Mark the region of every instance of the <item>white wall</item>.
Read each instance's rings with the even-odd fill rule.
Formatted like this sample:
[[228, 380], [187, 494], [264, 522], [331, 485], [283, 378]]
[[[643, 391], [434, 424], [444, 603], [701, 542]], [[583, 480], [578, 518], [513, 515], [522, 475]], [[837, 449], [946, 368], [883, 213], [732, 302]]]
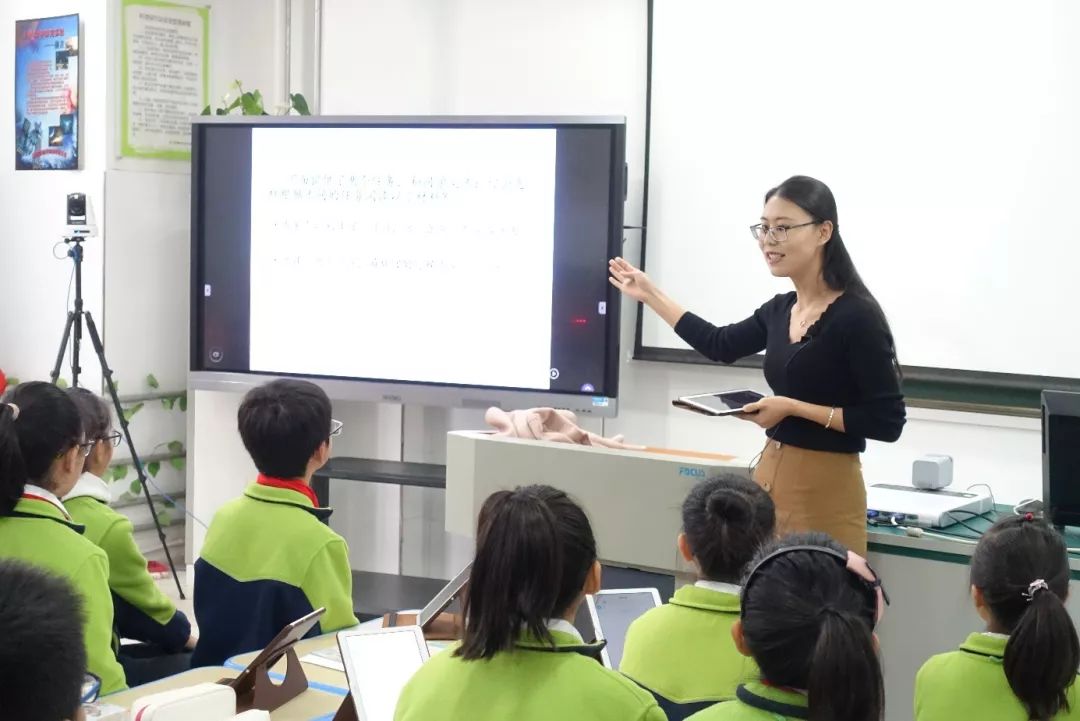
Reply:
[[[4, 270], [0, 291], [0, 368], [21, 380], [46, 379], [53, 365], [66, 318], [66, 305], [72, 261], [54, 259], [52, 246], [61, 241], [66, 221], [66, 195], [75, 192], [85, 192], [93, 205], [103, 234], [103, 176], [105, 168], [106, 82], [107, 32], [104, 0], [86, 3], [75, 0], [5, 0], [0, 6], [0, 69], [0, 94], [9, 119], [13, 116], [14, 78], [14, 21], [79, 12], [81, 24], [80, 70], [82, 74], [80, 102], [80, 171], [14, 171], [10, 153], [0, 169], [0, 265]], [[103, 239], [99, 237], [85, 242], [84, 300], [100, 325], [102, 318]], [[81, 379], [82, 384], [95, 389], [100, 378], [88, 335], [84, 335], [82, 365], [87, 374]], [[66, 361], [61, 377], [72, 378]]]

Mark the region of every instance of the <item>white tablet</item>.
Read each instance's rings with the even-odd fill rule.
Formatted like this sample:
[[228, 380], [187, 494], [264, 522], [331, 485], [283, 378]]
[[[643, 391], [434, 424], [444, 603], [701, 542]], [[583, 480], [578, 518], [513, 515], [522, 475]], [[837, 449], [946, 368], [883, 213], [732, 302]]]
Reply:
[[430, 656], [420, 626], [404, 626], [389, 628], [354, 630], [338, 633], [337, 638], [348, 683], [356, 709], [358, 721], [392, 721], [399, 697], [407, 682]]
[[607, 644], [601, 655], [604, 665], [617, 671], [620, 663], [626, 634], [632, 622], [651, 608], [661, 605], [661, 600], [657, 589], [652, 588], [600, 590], [596, 595], [587, 595], [586, 600], [597, 640], [606, 640]]
[[419, 612], [416, 623], [424, 629], [433, 620], [447, 607], [460, 592], [469, 579], [472, 564], [471, 562], [453, 579]]
[[745, 406], [763, 399], [765, 395], [750, 389], [735, 390], [691, 395], [678, 398], [672, 401], [672, 406], [714, 417], [740, 414]]

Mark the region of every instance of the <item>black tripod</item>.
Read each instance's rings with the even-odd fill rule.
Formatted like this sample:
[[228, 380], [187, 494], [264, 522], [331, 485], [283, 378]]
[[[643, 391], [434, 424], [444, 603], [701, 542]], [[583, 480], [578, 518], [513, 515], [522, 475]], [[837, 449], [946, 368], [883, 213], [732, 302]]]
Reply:
[[95, 352], [98, 358], [107, 389], [112, 402], [131, 456], [131, 462], [134, 467], [181, 600], [185, 598], [163, 529], [159, 521], [154, 503], [148, 489], [147, 478], [143, 465], [136, 451], [112, 375], [106, 359], [102, 342], [94, 321], [89, 312], [83, 309], [82, 283], [83, 237], [64, 238], [64, 243], [72, 246], [66, 253], [74, 261], [75, 287], [74, 310], [68, 312], [60, 348], [51, 375], [52, 384], [57, 384], [69, 338], [72, 342], [72, 387], [78, 387], [81, 370], [80, 355], [82, 336], [82, 326], [84, 319]]

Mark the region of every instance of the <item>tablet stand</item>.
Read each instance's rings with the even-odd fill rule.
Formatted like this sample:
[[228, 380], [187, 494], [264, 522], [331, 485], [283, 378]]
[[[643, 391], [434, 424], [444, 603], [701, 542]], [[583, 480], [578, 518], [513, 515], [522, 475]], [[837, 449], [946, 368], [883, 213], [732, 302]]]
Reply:
[[358, 717], [351, 692], [345, 696], [345, 698], [332, 720], [334, 721], [358, 721]]
[[218, 683], [233, 687], [236, 693], [238, 712], [254, 709], [273, 711], [295, 698], [306, 690], [309, 684], [301, 664], [291, 643], [283, 655], [286, 660], [286, 669], [283, 680], [278, 684], [269, 677], [270, 668], [282, 657], [264, 660], [260, 663], [253, 662], [236, 679], [223, 679]]
[[[425, 640], [432, 641], [453, 641], [462, 638], [463, 626], [461, 615], [443, 612], [431, 620], [422, 630]], [[390, 613], [383, 616], [382, 628], [398, 627], [416, 625], [417, 621], [417, 614]]]

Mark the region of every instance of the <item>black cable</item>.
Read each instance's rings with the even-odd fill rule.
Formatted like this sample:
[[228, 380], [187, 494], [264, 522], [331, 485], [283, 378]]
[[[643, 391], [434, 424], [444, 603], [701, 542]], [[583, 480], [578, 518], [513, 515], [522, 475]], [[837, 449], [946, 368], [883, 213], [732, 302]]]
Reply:
[[[958, 518], [953, 515], [954, 511], [948, 511], [944, 513], [956, 524], [958, 524], [980, 537], [984, 534], [984, 531], [976, 528], [970, 525], [962, 519]], [[971, 514], [976, 517], [981, 517], [981, 514]], [[971, 512], [966, 511], [962, 511], [958, 510], [954, 512]]]

